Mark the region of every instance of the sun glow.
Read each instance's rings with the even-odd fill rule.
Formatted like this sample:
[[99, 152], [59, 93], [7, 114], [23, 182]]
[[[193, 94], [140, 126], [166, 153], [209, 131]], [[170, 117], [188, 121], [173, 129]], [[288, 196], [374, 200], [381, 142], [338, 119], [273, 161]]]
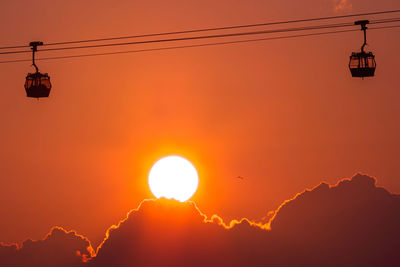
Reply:
[[148, 178], [149, 188], [156, 198], [164, 197], [170, 199], [172, 198], [177, 200], [183, 202], [191, 198], [196, 191], [198, 186], [198, 175], [196, 170], [192, 163], [182, 157], [176, 156], [167, 156], [157, 161], [151, 168]]

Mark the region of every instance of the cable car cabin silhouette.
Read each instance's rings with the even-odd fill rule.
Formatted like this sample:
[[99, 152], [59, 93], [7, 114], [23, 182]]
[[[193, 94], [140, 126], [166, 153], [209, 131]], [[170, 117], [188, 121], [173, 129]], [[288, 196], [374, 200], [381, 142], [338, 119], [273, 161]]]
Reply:
[[374, 76], [376, 66], [375, 57], [372, 52], [367, 52], [369, 53], [363, 52], [353, 52], [351, 56], [350, 55], [350, 60], [349, 67], [353, 78], [354, 77], [370, 77]]
[[366, 26], [370, 22], [367, 20], [362, 20], [360, 21], [356, 21], [354, 25], [361, 25], [361, 29], [364, 33], [364, 42], [361, 48], [361, 52], [353, 52], [350, 57], [349, 67], [352, 77], [361, 77], [361, 78], [374, 76], [376, 67], [375, 55], [371, 52], [365, 52], [364, 49], [367, 43], [366, 40], [366, 31], [367, 27]]
[[42, 45], [44, 44], [41, 42], [31, 42], [30, 45], [32, 47], [33, 55], [32, 59], [33, 63], [34, 68], [35, 66], [36, 72], [34, 73], [30, 73], [26, 76], [25, 87], [27, 97], [40, 98], [47, 97], [49, 96], [52, 85], [51, 84], [49, 75], [46, 73], [43, 74], [39, 72], [38, 68], [35, 63], [35, 52], [37, 52], [37, 46]]
[[25, 88], [27, 96], [28, 97], [39, 98], [48, 97], [50, 93], [51, 87], [50, 78], [47, 73], [43, 74], [42, 74], [38, 72], [34, 73], [29, 73], [26, 78], [25, 84]]

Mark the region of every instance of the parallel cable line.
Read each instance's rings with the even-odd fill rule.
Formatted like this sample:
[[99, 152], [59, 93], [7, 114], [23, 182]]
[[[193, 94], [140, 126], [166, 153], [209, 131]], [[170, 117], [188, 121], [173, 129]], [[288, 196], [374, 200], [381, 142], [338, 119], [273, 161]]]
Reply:
[[[208, 43], [188, 45], [156, 48], [122, 51], [99, 53], [85, 54], [64, 56], [52, 57], [38, 58], [39, 61], [54, 60], [62, 59], [79, 58], [110, 55], [125, 54], [145, 52], [149, 52], [167, 50], [174, 50], [179, 49], [200, 47], [213, 46], [234, 44], [273, 40], [284, 39], [298, 38], [303, 37], [316, 36], [332, 34], [345, 33], [359, 31], [358, 29], [352, 29], [348, 30], [343, 30], [333, 31], [314, 33], [294, 35], [273, 37], [265, 38], [251, 39], [241, 40], [222, 42]], [[387, 29], [400, 28], [400, 25], [394, 25], [390, 26], [385, 26], [369, 28], [369, 30], [380, 30]], [[18, 59], [15, 60], [0, 61], [0, 64], [8, 63], [25, 62], [30, 62], [32, 59]]]
[[[49, 48], [40, 50], [41, 52], [80, 49], [96, 48], [107, 47], [119, 46], [134, 45], [156, 43], [174, 42], [181, 41], [222, 38], [254, 35], [268, 34], [288, 32], [305, 31], [311, 30], [328, 29], [334, 28], [353, 27], [355, 26], [354, 23], [346, 22], [348, 23], [334, 24], [329, 24], [313, 26], [292, 28], [288, 28], [262, 31], [244, 32], [231, 33], [223, 34], [211, 35], [195, 36], [175, 38], [165, 39], [159, 39], [140, 41], [131, 42], [115, 43], [102, 44], [81, 46], [75, 46], [55, 48]], [[397, 22], [400, 21], [400, 18], [392, 18], [386, 19], [373, 21], [369, 24], [377, 24]], [[14, 51], [0, 52], [0, 55], [5, 54], [10, 54], [31, 53], [31, 50], [23, 50], [19, 51]]]
[[[44, 46], [64, 45], [82, 43], [95, 42], [117, 40], [129, 39], [146, 37], [165, 36], [170, 35], [183, 34], [205, 32], [214, 31], [235, 29], [268, 26], [286, 24], [318, 21], [338, 19], [354, 17], [389, 14], [400, 12], [400, 10], [389, 10], [383, 11], [361, 13], [335, 16], [320, 17], [314, 18], [292, 20], [271, 22], [260, 23], [254, 24], [249, 24], [229, 26], [209, 28], [204, 28], [188, 30], [177, 31], [136, 35], [115, 37], [83, 40], [70, 41], [46, 43]], [[8, 46], [0, 47], [0, 49], [28, 48], [28, 45], [22, 45], [18, 46]]]
[[[329, 24], [313, 26], [305, 27], [289, 28], [272, 30], [245, 32], [232, 33], [212, 35], [195, 36], [187, 37], [174, 38], [164, 39], [159, 39], [140, 41], [130, 42], [116, 43], [100, 44], [96, 45], [76, 46], [53, 48], [41, 49], [40, 52], [51, 51], [55, 51], [68, 50], [79, 49], [94, 48], [107, 47], [118, 46], [133, 45], [155, 43], [173, 42], [180, 41], [207, 39], [221, 38], [243, 36], [251, 35], [270, 34], [275, 33], [290, 32], [311, 30], [326, 29], [342, 27], [346, 27], [355, 26], [354, 23], [342, 23], [340, 24]], [[22, 50], [20, 51], [14, 51], [0, 52], [0, 54], [11, 54], [30, 53], [30, 50]]]

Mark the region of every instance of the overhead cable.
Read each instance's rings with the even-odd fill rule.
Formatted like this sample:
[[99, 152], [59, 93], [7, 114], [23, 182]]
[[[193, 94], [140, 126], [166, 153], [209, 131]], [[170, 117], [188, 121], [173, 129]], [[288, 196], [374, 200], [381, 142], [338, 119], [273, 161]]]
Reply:
[[[37, 61], [53, 60], [90, 57], [99, 56], [125, 54], [147, 52], [167, 50], [171, 50], [189, 48], [202, 47], [224, 45], [253, 42], [274, 40], [283, 39], [287, 39], [304, 37], [325, 35], [351, 32], [360, 31], [357, 29], [351, 29], [347, 30], [342, 30], [313, 33], [293, 35], [273, 37], [264, 38], [250, 39], [231, 41], [210, 43], [196, 44], [190, 45], [174, 46], [155, 48], [132, 50], [124, 51], [120, 51], [100, 53], [96, 53], [73, 55], [50, 57], [38, 58]], [[390, 26], [385, 26], [369, 28], [369, 30], [380, 30], [387, 29], [400, 28], [400, 25], [394, 25]], [[18, 59], [12, 60], [0, 61], [0, 64], [8, 63], [25, 62], [30, 62], [32, 59]]]
[[[186, 30], [146, 34], [138, 35], [124, 36], [104, 38], [92, 39], [69, 41], [57, 42], [53, 42], [45, 43], [44, 46], [64, 45], [82, 43], [95, 42], [117, 40], [129, 39], [147, 37], [165, 36], [170, 35], [183, 34], [204, 32], [245, 28], [268, 26], [286, 24], [308, 22], [328, 20], [347, 18], [354, 17], [389, 14], [394, 13], [399, 13], [400, 10], [388, 10], [384, 11], [379, 11], [373, 12], [359, 13], [344, 15], [311, 18], [303, 19], [281, 21], [260, 23], [254, 24], [248, 24], [228, 26], [208, 28], [203, 28]], [[17, 46], [8, 46], [0, 47], [0, 49], [28, 48], [28, 45], [21, 45]]]

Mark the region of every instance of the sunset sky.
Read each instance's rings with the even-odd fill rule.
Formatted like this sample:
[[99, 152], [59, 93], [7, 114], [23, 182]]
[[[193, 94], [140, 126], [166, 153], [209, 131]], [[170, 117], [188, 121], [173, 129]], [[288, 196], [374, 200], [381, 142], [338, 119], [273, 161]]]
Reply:
[[[395, 194], [400, 193], [399, 164], [400, 139], [399, 66], [400, 28], [368, 31], [368, 51], [373, 51], [377, 62], [376, 77], [363, 79], [351, 78], [348, 68], [349, 54], [359, 50], [362, 43], [362, 32], [357, 32], [227, 45], [37, 62], [40, 70], [50, 75], [53, 87], [49, 98], [39, 100], [27, 98], [23, 87], [26, 74], [34, 71], [30, 62], [1, 64], [0, 116], [2, 124], [0, 135], [0, 241], [10, 243], [43, 238], [54, 225], [76, 231], [90, 240], [95, 248], [102, 241], [108, 228], [123, 219], [145, 199], [154, 198], [148, 186], [148, 174], [152, 165], [163, 156], [179, 155], [191, 161], [199, 173], [199, 188], [191, 199], [203, 213], [210, 216], [217, 213], [225, 222], [242, 218], [258, 221], [303, 190], [317, 186], [322, 180], [334, 186], [340, 180], [361, 172], [377, 178], [377, 184]], [[23, 45], [35, 40], [52, 42], [101, 38], [192, 29], [299, 19], [398, 9], [399, 0], [290, 0], [148, 1], [81, 1], [19, 0], [2, 2], [0, 10], [0, 46]], [[162, 47], [176, 44], [133, 46], [75, 51], [39, 52], [38, 57], [54, 56]], [[30, 54], [0, 55], [0, 60], [17, 59], [30, 59]], [[356, 18], [374, 19], [400, 17], [399, 13]], [[355, 18], [346, 18], [334, 22], [353, 22]]]

